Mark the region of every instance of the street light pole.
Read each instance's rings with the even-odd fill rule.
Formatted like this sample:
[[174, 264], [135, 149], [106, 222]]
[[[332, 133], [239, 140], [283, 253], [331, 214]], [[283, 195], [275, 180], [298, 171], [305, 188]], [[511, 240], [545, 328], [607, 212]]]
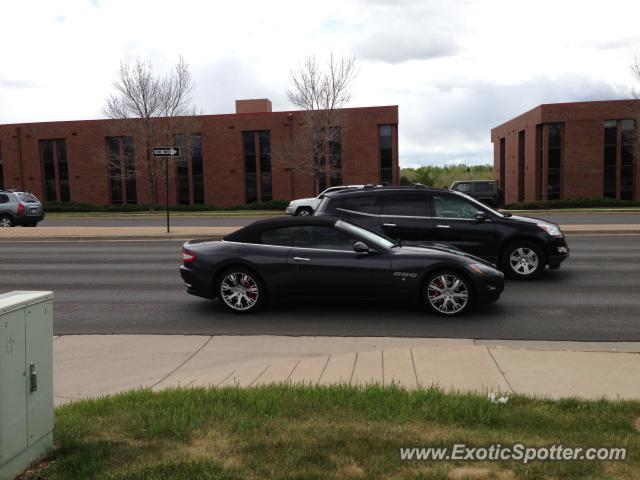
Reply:
[[168, 157], [164, 156], [165, 164], [165, 184], [166, 206], [166, 233], [170, 233], [170, 224], [169, 201], [169, 180], [168, 161]]

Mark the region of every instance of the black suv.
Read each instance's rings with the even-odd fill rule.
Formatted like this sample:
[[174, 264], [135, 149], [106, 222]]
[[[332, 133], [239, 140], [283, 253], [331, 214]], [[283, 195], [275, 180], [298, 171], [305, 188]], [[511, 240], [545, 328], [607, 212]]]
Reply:
[[360, 189], [327, 194], [316, 210], [315, 215], [330, 215], [340, 217], [396, 239], [412, 242], [427, 242], [447, 244], [496, 264], [511, 278], [528, 279], [537, 277], [543, 273], [546, 265], [555, 270], [569, 255], [569, 249], [563, 234], [558, 226], [539, 219], [516, 216], [499, 212], [460, 192], [419, 186], [409, 187], [385, 187], [379, 188], [371, 186]]

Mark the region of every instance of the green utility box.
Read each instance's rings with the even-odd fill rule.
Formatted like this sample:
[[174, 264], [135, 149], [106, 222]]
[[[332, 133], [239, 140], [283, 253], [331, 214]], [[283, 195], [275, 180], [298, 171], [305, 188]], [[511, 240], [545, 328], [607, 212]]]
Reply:
[[12, 480], [32, 463], [47, 455], [53, 447], [53, 292], [16, 291], [0, 295], [0, 480]]

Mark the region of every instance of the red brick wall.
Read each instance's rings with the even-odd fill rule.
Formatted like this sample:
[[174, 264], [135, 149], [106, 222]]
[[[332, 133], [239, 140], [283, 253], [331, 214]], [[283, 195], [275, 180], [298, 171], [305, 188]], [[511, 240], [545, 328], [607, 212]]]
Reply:
[[[636, 131], [640, 132], [640, 100], [620, 100], [613, 101], [568, 103], [541, 105], [491, 130], [491, 139], [494, 144], [494, 177], [500, 180], [500, 163], [499, 150], [500, 138], [506, 138], [505, 199], [506, 204], [516, 202], [518, 198], [518, 160], [517, 153], [518, 131], [526, 129], [525, 169], [525, 201], [534, 201], [537, 181], [535, 167], [536, 154], [535, 129], [536, 125], [560, 122], [564, 124], [561, 194], [563, 198], [588, 197], [603, 196], [603, 164], [604, 138], [603, 121], [609, 120], [636, 119]], [[640, 200], [640, 186], [639, 149], [636, 143], [635, 167], [635, 184], [634, 199]], [[545, 148], [544, 163], [546, 167], [546, 148]], [[546, 194], [546, 184], [542, 192]]]
[[[289, 199], [293, 197], [291, 176], [296, 197], [310, 196], [315, 192], [311, 173], [286, 171], [285, 166], [277, 160], [284, 142], [301, 127], [305, 113], [294, 111], [197, 116], [190, 126], [192, 132], [202, 133], [202, 142], [205, 185], [205, 203], [227, 206], [241, 204], [245, 202], [242, 132], [253, 130], [271, 130], [273, 199]], [[0, 125], [0, 146], [4, 163], [5, 188], [19, 187], [21, 183], [16, 134], [16, 126], [21, 128], [22, 155], [25, 173], [24, 187], [43, 199], [42, 164], [39, 149], [39, 139], [66, 139], [71, 201], [98, 204], [110, 204], [110, 190], [106, 161], [105, 136], [131, 135], [136, 130], [122, 123], [109, 120], [90, 120], [83, 121]], [[382, 124], [398, 125], [398, 110], [397, 106], [342, 109], [341, 113], [342, 141], [342, 163], [343, 183], [379, 183], [380, 169], [378, 126]], [[146, 172], [140, 159], [144, 152], [141, 139], [134, 138], [135, 147], [138, 203], [151, 203], [151, 198]], [[394, 129], [394, 184], [398, 182], [398, 162], [397, 129]], [[176, 203], [175, 163], [170, 174], [170, 203]], [[159, 201], [164, 202], [164, 177], [160, 182]]]

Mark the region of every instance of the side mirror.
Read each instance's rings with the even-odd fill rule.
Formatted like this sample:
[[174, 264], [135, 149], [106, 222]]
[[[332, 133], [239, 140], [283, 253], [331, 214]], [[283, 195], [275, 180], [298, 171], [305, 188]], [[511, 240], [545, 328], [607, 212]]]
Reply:
[[353, 246], [353, 250], [357, 253], [369, 253], [370, 251], [369, 247], [363, 242], [361, 241], [356, 241]]
[[487, 218], [486, 213], [481, 211], [477, 211], [474, 216], [475, 220], [479, 222], [485, 221]]

